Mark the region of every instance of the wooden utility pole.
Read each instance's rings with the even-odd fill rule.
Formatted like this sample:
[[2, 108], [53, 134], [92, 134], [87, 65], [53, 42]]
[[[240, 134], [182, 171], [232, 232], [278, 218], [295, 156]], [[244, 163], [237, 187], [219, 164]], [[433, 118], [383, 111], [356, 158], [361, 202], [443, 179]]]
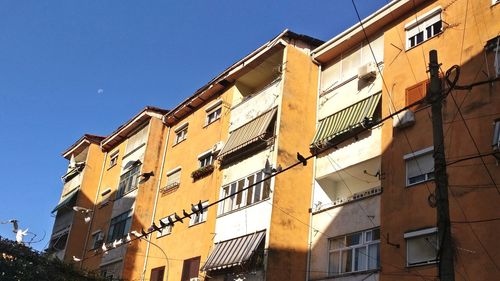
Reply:
[[432, 49], [429, 54], [429, 60], [430, 84], [427, 95], [428, 100], [431, 102], [434, 152], [434, 168], [436, 191], [438, 238], [439, 248], [438, 252], [439, 264], [439, 276], [441, 281], [455, 281], [452, 241], [450, 222], [448, 191], [448, 183], [445, 158], [442, 113], [442, 101], [443, 97], [442, 88], [442, 82], [439, 76], [439, 67], [437, 51]]

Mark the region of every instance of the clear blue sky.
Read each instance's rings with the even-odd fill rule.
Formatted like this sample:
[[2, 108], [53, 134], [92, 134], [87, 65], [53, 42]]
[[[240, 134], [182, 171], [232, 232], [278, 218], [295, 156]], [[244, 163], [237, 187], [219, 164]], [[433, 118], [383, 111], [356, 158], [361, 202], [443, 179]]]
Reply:
[[[62, 186], [60, 178], [66, 171], [67, 161], [59, 154], [85, 133], [107, 135], [148, 104], [168, 109], [173, 107], [226, 68], [278, 34], [285, 28], [326, 41], [358, 21], [350, 0], [325, 1], [130, 1], [76, 0], [42, 1], [5, 1], [0, 2], [0, 156], [0, 221], [17, 218], [21, 226], [41, 236], [46, 232], [45, 240], [32, 246], [38, 249], [45, 248], [52, 229], [53, 219], [49, 213], [58, 202]], [[380, 0], [355, 0], [364, 18], [387, 2]], [[0, 225], [0, 235], [12, 239], [11, 225]]]

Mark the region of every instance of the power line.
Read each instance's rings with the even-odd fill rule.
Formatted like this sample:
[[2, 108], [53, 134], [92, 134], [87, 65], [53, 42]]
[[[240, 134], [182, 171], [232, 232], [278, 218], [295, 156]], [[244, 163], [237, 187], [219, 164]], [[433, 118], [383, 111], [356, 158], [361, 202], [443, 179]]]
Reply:
[[500, 217], [498, 218], [483, 219], [477, 220], [473, 220], [455, 221], [451, 221], [451, 223], [460, 224], [478, 223], [489, 222], [496, 221], [500, 221]]

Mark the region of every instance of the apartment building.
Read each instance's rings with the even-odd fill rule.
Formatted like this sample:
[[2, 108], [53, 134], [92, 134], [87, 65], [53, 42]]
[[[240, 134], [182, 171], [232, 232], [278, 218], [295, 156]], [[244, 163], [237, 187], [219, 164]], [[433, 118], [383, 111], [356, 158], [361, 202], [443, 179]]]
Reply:
[[150, 224], [154, 195], [157, 188], [155, 178], [159, 172], [166, 129], [161, 120], [168, 111], [153, 107], [147, 107], [107, 137], [99, 137], [91, 135], [85, 135], [62, 154], [70, 161], [67, 173], [62, 177], [64, 184], [61, 200], [53, 211], [57, 213], [49, 249], [54, 250], [57, 257], [71, 263], [78, 262], [79, 265], [88, 269], [101, 271], [102, 275], [111, 279], [126, 276], [128, 267], [136, 260], [136, 253], [146, 252], [142, 244], [132, 244], [125, 247], [108, 248], [105, 252], [103, 246], [114, 242], [121, 243], [130, 229], [139, 229]]
[[[498, 149], [500, 90], [498, 81], [460, 90], [455, 86], [443, 100], [444, 144], [447, 165], [452, 242], [455, 259], [455, 280], [494, 280], [498, 278], [500, 247], [494, 234], [499, 230], [499, 224], [489, 219], [498, 217], [498, 209], [500, 173], [497, 159], [491, 153]], [[424, 97], [429, 79], [428, 67], [430, 50], [437, 50], [442, 76], [455, 64], [460, 67], [457, 85], [466, 85], [499, 77], [499, 54], [500, 6], [496, 0], [478, 0], [474, 1], [428, 1], [412, 4], [411, 9], [402, 11], [394, 10], [388, 15], [393, 20], [384, 34], [384, 79], [382, 116], [386, 116]], [[432, 125], [430, 104], [424, 103], [402, 113], [391, 122], [384, 122], [382, 129], [382, 185], [384, 189], [381, 200], [381, 231], [382, 235], [381, 252], [382, 269], [381, 280], [411, 280], [432, 279], [439, 275], [438, 266], [439, 250], [442, 244], [437, 234], [434, 171]], [[449, 91], [449, 83], [444, 82], [444, 93]], [[455, 71], [448, 79], [454, 80]], [[397, 17], [390, 14], [401, 14]]]
[[299, 280], [305, 278], [307, 245], [307, 226], [302, 225], [299, 220], [308, 221], [308, 210], [313, 166], [300, 167], [288, 173], [286, 177], [265, 179], [283, 167], [295, 163], [297, 152], [307, 153], [308, 148], [307, 137], [312, 138], [314, 131], [309, 125], [315, 120], [315, 94], [317, 86], [317, 66], [313, 64], [309, 57], [310, 50], [323, 42], [286, 30], [279, 35], [227, 69], [166, 115], [164, 121], [170, 131], [161, 187], [161, 195], [157, 204], [156, 219], [168, 224], [168, 218], [175, 219], [175, 213], [182, 216], [183, 209], [189, 212], [200, 202], [205, 206], [222, 199], [227, 198], [208, 208], [201, 214], [192, 215], [188, 222], [170, 225], [151, 237], [152, 243], [145, 273], [152, 280], [258, 280]]
[[47, 251], [51, 253], [57, 258], [66, 262], [72, 261], [72, 256], [80, 256], [84, 249], [83, 243], [87, 227], [85, 220], [90, 218], [87, 214], [73, 211], [73, 206], [79, 206], [86, 209], [92, 209], [97, 191], [98, 181], [104, 156], [99, 146], [104, 137], [86, 134], [77, 141], [61, 154], [68, 162], [68, 168], [65, 174], [61, 177], [63, 184], [60, 200], [52, 212], [55, 216], [55, 220], [49, 244]]
[[[316, 153], [312, 204], [311, 211], [309, 280], [377, 280], [380, 267], [380, 200], [382, 189], [380, 178], [381, 170], [381, 128], [372, 126], [381, 116], [382, 71], [384, 67], [384, 43], [383, 30], [376, 30], [366, 41], [359, 23], [313, 50], [312, 58], [320, 64], [320, 84], [318, 94], [318, 119], [316, 133], [310, 144], [311, 152]], [[364, 24], [370, 25], [378, 19], [378, 15], [374, 15], [365, 20]]]

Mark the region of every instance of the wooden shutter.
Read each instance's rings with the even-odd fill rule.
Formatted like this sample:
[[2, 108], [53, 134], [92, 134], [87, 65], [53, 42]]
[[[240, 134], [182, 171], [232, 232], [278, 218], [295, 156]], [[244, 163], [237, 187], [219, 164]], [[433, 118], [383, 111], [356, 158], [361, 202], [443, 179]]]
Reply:
[[198, 277], [199, 271], [200, 261], [201, 257], [197, 257], [185, 260], [184, 259], [182, 274], [181, 281], [189, 281], [191, 278]]
[[151, 270], [150, 281], [163, 281], [165, 267], [159, 267]]
[[[407, 88], [406, 91], [406, 102], [405, 106], [407, 106], [425, 97], [426, 95], [429, 82], [430, 81], [426, 80]], [[423, 107], [423, 104], [420, 104], [409, 108], [414, 111], [419, 109]]]

